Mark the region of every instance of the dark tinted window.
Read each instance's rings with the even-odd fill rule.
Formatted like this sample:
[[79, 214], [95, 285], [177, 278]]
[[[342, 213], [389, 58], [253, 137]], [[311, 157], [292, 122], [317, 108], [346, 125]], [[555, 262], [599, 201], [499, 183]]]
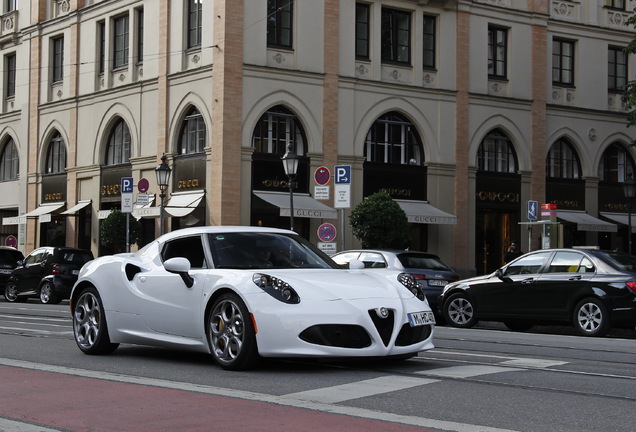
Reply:
[[431, 255], [415, 254], [403, 253], [398, 255], [398, 259], [405, 268], [411, 268], [424, 269], [439, 270], [452, 271], [449, 267], [442, 263], [437, 257]]
[[23, 254], [16, 250], [0, 250], [0, 264], [6, 264], [15, 265], [17, 261], [22, 260], [23, 258]]
[[623, 253], [614, 253], [608, 252], [606, 253], [600, 253], [596, 256], [598, 256], [602, 259], [607, 262], [614, 267], [620, 270], [636, 271], [636, 256], [631, 255]]
[[188, 259], [192, 268], [207, 268], [204, 252], [200, 236], [192, 236], [188, 237], [180, 238], [167, 242], [162, 252], [162, 259], [165, 261], [171, 258], [180, 257]]
[[89, 261], [93, 259], [93, 255], [90, 251], [76, 250], [60, 250], [58, 254], [60, 261], [75, 264], [82, 265]]
[[534, 274], [538, 273], [540, 269], [546, 261], [552, 252], [540, 252], [523, 257], [509, 265], [504, 274], [508, 276], [513, 275]]

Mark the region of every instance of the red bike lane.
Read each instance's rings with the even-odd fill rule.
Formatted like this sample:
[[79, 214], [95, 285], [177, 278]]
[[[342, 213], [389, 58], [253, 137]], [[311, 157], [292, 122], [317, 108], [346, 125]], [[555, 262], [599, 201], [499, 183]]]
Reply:
[[308, 432], [312, 431], [331, 432], [349, 431], [354, 432], [422, 432], [434, 430], [395, 423], [324, 412], [263, 402], [136, 384], [7, 366], [0, 366], [0, 417], [13, 420], [71, 432], [158, 431], [189, 431], [231, 430], [269, 432]]

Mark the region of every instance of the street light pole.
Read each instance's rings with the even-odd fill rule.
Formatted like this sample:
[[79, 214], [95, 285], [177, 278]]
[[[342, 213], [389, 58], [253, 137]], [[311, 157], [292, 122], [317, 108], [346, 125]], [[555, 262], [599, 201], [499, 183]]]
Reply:
[[294, 231], [294, 217], [293, 194], [293, 184], [297, 173], [298, 163], [299, 162], [297, 154], [293, 150], [291, 145], [288, 145], [286, 153], [282, 156], [281, 160], [282, 160], [285, 173], [288, 177], [288, 182], [290, 197], [290, 229]]
[[161, 163], [157, 166], [155, 170], [157, 181], [160, 191], [160, 234], [163, 235], [164, 231], [164, 202], [171, 172], [171, 169], [166, 162], [166, 157], [165, 152], [161, 158]]
[[627, 178], [623, 184], [623, 188], [624, 194], [628, 202], [628, 252], [631, 256], [632, 252], [632, 226], [631, 222], [632, 210], [632, 201], [636, 193], [636, 181], [633, 179], [631, 174], [628, 174]]

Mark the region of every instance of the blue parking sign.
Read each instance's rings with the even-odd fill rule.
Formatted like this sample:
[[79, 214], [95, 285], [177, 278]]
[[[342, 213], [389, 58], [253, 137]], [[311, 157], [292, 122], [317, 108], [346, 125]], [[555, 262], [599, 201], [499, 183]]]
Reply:
[[530, 200], [527, 203], [527, 219], [530, 220], [537, 220], [538, 218], [538, 201], [534, 201]]
[[131, 177], [122, 177], [121, 182], [121, 193], [123, 194], [128, 193], [132, 194], [133, 193], [134, 179]]
[[351, 166], [349, 165], [334, 166], [334, 175], [335, 179], [334, 180], [335, 184], [351, 184]]

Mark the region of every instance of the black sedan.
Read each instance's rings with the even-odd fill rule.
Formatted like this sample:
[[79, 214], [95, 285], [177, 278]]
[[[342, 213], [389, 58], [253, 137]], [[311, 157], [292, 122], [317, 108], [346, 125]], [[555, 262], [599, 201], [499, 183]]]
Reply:
[[636, 323], [636, 256], [618, 252], [581, 249], [546, 249], [527, 253], [491, 274], [463, 280], [447, 285], [438, 300], [448, 325], [465, 328], [474, 326], [479, 320], [503, 322], [510, 330], [525, 331], [535, 324], [556, 324], [573, 325], [579, 334], [590, 336], [603, 336], [611, 327], [635, 329]]

